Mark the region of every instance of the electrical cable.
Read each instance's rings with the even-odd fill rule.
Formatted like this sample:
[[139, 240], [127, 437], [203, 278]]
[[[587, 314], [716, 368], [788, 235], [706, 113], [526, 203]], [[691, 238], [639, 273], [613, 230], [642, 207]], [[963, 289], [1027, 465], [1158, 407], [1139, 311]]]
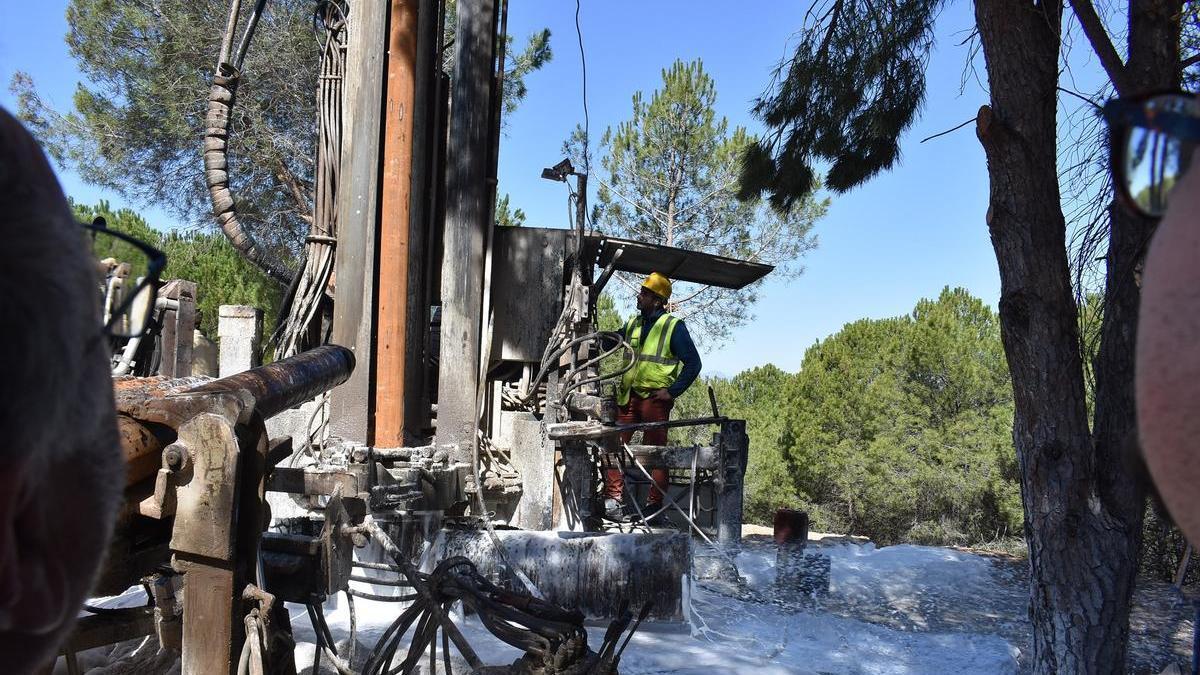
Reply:
[[[527, 403], [532, 399], [537, 387], [548, 374], [551, 366], [559, 357], [572, 347], [588, 340], [603, 336], [617, 337], [631, 352], [632, 348], [617, 331], [595, 331], [575, 338], [562, 345], [549, 354], [547, 358], [543, 360], [543, 364], [536, 377], [532, 380], [529, 392], [520, 400]], [[609, 375], [600, 379], [608, 379], [615, 375]]]
[[584, 135], [583, 139], [584, 145], [583, 153], [584, 169], [584, 174], [590, 174], [590, 152], [589, 147], [590, 143], [589, 128], [590, 124], [587, 101], [587, 82], [586, 59], [579, 18], [581, 9], [581, 0], [576, 0], [575, 25], [580, 52], [582, 73], [582, 100], [584, 116]]

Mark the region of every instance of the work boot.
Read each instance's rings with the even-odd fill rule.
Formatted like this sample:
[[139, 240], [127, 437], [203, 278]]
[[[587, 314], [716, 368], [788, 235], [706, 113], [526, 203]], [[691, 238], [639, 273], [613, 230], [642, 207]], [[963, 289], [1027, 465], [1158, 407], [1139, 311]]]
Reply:
[[621, 500], [610, 498], [605, 498], [605, 505], [604, 518], [610, 521], [620, 523], [628, 522], [629, 515], [625, 506]]

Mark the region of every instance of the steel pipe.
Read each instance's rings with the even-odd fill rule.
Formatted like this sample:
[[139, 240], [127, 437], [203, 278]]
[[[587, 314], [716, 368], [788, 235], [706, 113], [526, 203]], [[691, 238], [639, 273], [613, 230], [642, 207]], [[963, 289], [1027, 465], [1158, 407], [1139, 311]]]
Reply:
[[336, 345], [325, 345], [280, 361], [200, 385], [187, 390], [187, 394], [215, 393], [245, 391], [253, 397], [256, 411], [264, 418], [269, 418], [289, 408], [300, 404], [346, 381], [354, 369], [355, 357], [349, 349]]

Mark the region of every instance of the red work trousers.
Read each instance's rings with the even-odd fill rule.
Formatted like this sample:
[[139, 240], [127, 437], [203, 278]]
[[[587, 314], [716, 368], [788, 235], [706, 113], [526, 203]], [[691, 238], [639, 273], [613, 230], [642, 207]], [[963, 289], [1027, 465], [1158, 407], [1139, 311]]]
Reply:
[[[653, 398], [644, 398], [635, 393], [631, 393], [629, 402], [619, 408], [617, 420], [618, 424], [629, 424], [645, 422], [667, 421], [674, 402], [670, 400], [666, 401]], [[605, 473], [605, 497], [621, 501], [624, 488], [624, 474], [620, 468], [606, 468]], [[650, 504], [661, 504], [669, 479], [669, 473], [665, 468], [653, 467], [649, 470], [654, 482], [650, 489], [649, 500]], [[666, 428], [643, 430], [643, 445], [663, 446], [667, 444], [668, 432]], [[626, 445], [631, 441], [634, 431], [621, 433], [621, 442]]]

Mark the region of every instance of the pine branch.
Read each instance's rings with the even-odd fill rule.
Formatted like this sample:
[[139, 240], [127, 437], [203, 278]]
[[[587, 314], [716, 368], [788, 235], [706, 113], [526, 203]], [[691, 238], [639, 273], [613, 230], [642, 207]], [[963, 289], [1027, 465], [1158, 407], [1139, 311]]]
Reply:
[[1070, 3], [1088, 40], [1119, 95], [1126, 96], [1132, 93], [1133, 86], [1124, 64], [1112, 43], [1102, 22], [1090, 0], [1071, 0]]

